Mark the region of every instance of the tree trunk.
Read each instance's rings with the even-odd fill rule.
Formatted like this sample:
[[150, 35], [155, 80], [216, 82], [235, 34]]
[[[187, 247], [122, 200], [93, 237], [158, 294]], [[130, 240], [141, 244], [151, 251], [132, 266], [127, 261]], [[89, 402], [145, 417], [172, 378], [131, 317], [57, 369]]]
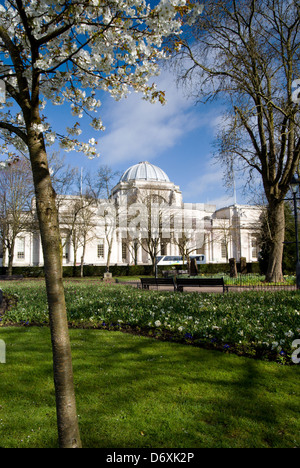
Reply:
[[55, 386], [58, 430], [60, 448], [80, 448], [81, 444], [76, 409], [71, 352], [62, 275], [62, 248], [60, 236], [57, 211], [55, 201], [55, 193], [52, 186], [48, 168], [47, 157], [42, 136], [32, 133], [29, 138], [29, 148], [33, 174], [36, 197], [37, 212], [43, 249], [46, 284], [50, 321], [53, 358], [54, 382]]
[[110, 261], [112, 250], [112, 243], [113, 239], [109, 240], [108, 241], [108, 252], [106, 266], [106, 271], [109, 272], [110, 265]]
[[86, 239], [84, 239], [83, 246], [83, 250], [81, 258], [80, 273], [81, 278], [83, 278], [84, 274], [84, 261], [86, 246]]
[[76, 277], [76, 273], [77, 255], [77, 240], [75, 236], [77, 236], [76, 232], [75, 235], [73, 230], [72, 238], [73, 254], [74, 255], [73, 262], [73, 277]]
[[266, 276], [266, 281], [272, 282], [281, 281], [283, 280], [282, 267], [282, 260], [284, 243], [285, 233], [285, 226], [284, 205], [284, 201], [272, 201], [269, 202], [268, 217], [269, 227], [271, 239], [270, 240], [270, 250], [267, 273]]
[[2, 258], [2, 267], [5, 267], [6, 259], [6, 247], [3, 241], [2, 248], [2, 253], [3, 257]]
[[84, 257], [82, 254], [81, 258], [80, 271], [80, 276], [82, 279], [84, 275], [83, 274], [84, 261]]
[[8, 250], [8, 268], [7, 272], [8, 276], [12, 276], [13, 272], [13, 266], [14, 248], [15, 242], [13, 241], [10, 246]]

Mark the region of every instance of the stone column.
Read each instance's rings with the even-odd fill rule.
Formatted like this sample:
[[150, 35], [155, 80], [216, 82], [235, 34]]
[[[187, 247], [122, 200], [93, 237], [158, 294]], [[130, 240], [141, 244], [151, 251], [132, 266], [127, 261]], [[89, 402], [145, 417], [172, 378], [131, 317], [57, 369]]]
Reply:
[[230, 277], [235, 278], [237, 277], [237, 271], [236, 260], [235, 258], [231, 258], [229, 259], [230, 267]]
[[247, 264], [246, 259], [245, 257], [241, 257], [240, 262], [241, 274], [247, 274]]

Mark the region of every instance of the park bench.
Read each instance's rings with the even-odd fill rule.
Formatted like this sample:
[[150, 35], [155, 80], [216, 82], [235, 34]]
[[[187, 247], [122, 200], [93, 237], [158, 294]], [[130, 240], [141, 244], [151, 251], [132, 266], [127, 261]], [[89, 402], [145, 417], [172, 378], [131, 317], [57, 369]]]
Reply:
[[158, 290], [159, 285], [160, 286], [166, 286], [170, 285], [174, 288], [174, 292], [176, 289], [176, 285], [174, 279], [175, 278], [140, 278], [141, 283], [142, 285], [142, 289], [149, 289], [150, 286], [156, 286]]
[[183, 292], [183, 288], [186, 287], [222, 287], [223, 289], [223, 293], [228, 291], [228, 286], [225, 285], [223, 277], [221, 278], [177, 278], [176, 283], [177, 287], [177, 291]]
[[5, 281], [16, 280], [21, 280], [23, 279], [23, 275], [10, 275], [12, 276], [4, 275], [0, 275], [0, 281], [5, 280]]

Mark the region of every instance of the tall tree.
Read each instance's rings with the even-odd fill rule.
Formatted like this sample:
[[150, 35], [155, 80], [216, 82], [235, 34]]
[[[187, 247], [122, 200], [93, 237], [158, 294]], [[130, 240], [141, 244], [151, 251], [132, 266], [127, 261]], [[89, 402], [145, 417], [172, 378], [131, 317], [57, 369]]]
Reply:
[[8, 165], [0, 171], [0, 236], [3, 246], [3, 259], [4, 261], [6, 249], [8, 253], [8, 276], [12, 275], [13, 261], [14, 257], [15, 245], [17, 237], [22, 232], [30, 230], [32, 223], [32, 217], [31, 204], [34, 193], [31, 169], [28, 160], [24, 159], [19, 159], [16, 163]]
[[[0, 104], [0, 131], [6, 145], [12, 145], [21, 150], [29, 152], [33, 176], [39, 224], [43, 249], [52, 341], [59, 439], [60, 447], [81, 447], [76, 408], [71, 353], [62, 276], [62, 252], [57, 211], [47, 157], [46, 142], [52, 143], [59, 137], [62, 146], [69, 151], [77, 150], [92, 158], [96, 153], [95, 139], [91, 138], [87, 144], [77, 140], [80, 131], [78, 121], [63, 134], [59, 134], [50, 125], [43, 111], [48, 100], [57, 105], [69, 102], [74, 116], [80, 119], [85, 113], [90, 115], [99, 108], [100, 103], [96, 96], [97, 89], [107, 91], [116, 99], [126, 95], [130, 87], [142, 92], [150, 100], [162, 99], [162, 94], [148, 83], [149, 77], [156, 74], [158, 70], [157, 60], [166, 56], [161, 44], [165, 36], [180, 31], [181, 23], [176, 17], [184, 1], [162, 1], [152, 9], [142, 0], [11, 0], [0, 4], [0, 77], [5, 83], [7, 102]], [[102, 130], [103, 126], [100, 118], [92, 118], [93, 129]]]
[[225, 124], [219, 134], [217, 142], [217, 152], [219, 159], [227, 166], [227, 173], [231, 176], [232, 168], [242, 170], [247, 184], [254, 173], [258, 174], [262, 181], [268, 204], [270, 235], [270, 252], [267, 276], [268, 281], [282, 277], [282, 259], [284, 235], [284, 199], [288, 191], [290, 180], [298, 168], [300, 152], [299, 111], [297, 92], [294, 88], [300, 75], [299, 65], [300, 39], [300, 0], [205, 0], [203, 13], [183, 39], [174, 39], [172, 46], [176, 57], [180, 78], [191, 85], [197, 99], [204, 102], [220, 97], [226, 105]]
[[94, 230], [96, 225], [94, 220], [96, 211], [97, 202], [94, 198], [87, 194], [81, 193], [80, 195], [65, 197], [59, 204], [59, 214], [61, 231], [64, 236], [64, 246], [71, 245], [73, 250], [73, 275], [76, 276], [77, 256], [79, 248], [82, 248], [81, 263], [81, 269], [80, 267], [81, 276], [83, 276], [83, 267], [86, 245], [89, 241], [93, 240], [95, 236]]
[[129, 241], [134, 245], [140, 245], [143, 250], [148, 254], [151, 260], [153, 275], [155, 272], [156, 257], [161, 254], [164, 245], [170, 242], [171, 235], [170, 218], [170, 206], [163, 197], [164, 193], [148, 186], [138, 191], [136, 190], [128, 201], [128, 209], [127, 216], [129, 228], [127, 240], [125, 239], [126, 245]]
[[97, 208], [98, 206], [97, 213], [100, 218], [100, 224], [104, 232], [107, 249], [106, 256], [106, 271], [109, 272], [110, 263], [112, 248], [117, 226], [117, 207], [115, 202], [111, 196], [112, 189], [117, 183], [121, 175], [120, 171], [115, 171], [110, 167], [106, 165], [101, 165], [95, 175], [87, 174], [86, 178], [89, 195], [94, 198]]

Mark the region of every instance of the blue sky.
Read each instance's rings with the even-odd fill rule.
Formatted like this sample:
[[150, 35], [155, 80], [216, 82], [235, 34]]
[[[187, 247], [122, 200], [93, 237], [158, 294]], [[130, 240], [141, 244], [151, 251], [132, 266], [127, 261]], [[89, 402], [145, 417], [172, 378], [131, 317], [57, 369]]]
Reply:
[[[223, 182], [223, 168], [217, 165], [213, 157], [213, 143], [222, 112], [222, 104], [196, 104], [182, 89], [177, 87], [174, 74], [164, 68], [156, 81], [158, 88], [166, 92], [167, 103], [164, 107], [160, 103], [151, 104], [142, 99], [140, 94], [133, 93], [126, 99], [116, 101], [108, 94], [99, 96], [103, 106], [98, 111], [106, 128], [106, 132], [94, 132], [86, 116], [80, 121], [83, 131], [82, 140], [87, 141], [94, 137], [98, 142], [98, 150], [101, 156], [90, 161], [85, 155], [72, 152], [67, 154], [60, 150], [60, 154], [65, 156], [66, 163], [88, 171], [96, 171], [100, 165], [105, 164], [118, 171], [123, 172], [132, 165], [146, 160], [162, 168], [167, 174], [172, 182], [180, 186], [185, 202], [216, 204], [218, 208], [232, 204], [234, 199], [233, 193], [225, 189]], [[57, 107], [48, 103], [44, 112], [56, 132], [63, 134], [67, 125], [71, 127], [74, 122], [69, 106]], [[248, 203], [237, 182], [237, 203]], [[59, 149], [58, 145], [49, 148], [49, 152]]]
[[[182, 88], [177, 88], [174, 75], [164, 68], [156, 81], [158, 88], [165, 91], [167, 102], [165, 106], [144, 101], [141, 95], [133, 93], [126, 99], [116, 102], [109, 95], [101, 96], [102, 106], [98, 112], [106, 128], [105, 132], [95, 132], [89, 125], [88, 116], [80, 121], [83, 130], [82, 141], [88, 141], [90, 137], [97, 139], [100, 157], [90, 161], [84, 154], [73, 153], [65, 153], [66, 163], [88, 171], [96, 171], [100, 165], [105, 164], [118, 171], [123, 172], [132, 165], [146, 160], [162, 168], [168, 175], [171, 181], [180, 186], [185, 202], [216, 204], [218, 208], [234, 203], [233, 193], [226, 190], [223, 183], [223, 168], [217, 165], [213, 157], [213, 143], [222, 112], [221, 104], [195, 104], [184, 92]], [[74, 120], [68, 106], [59, 107], [53, 106], [49, 103], [44, 111], [55, 131], [63, 134], [67, 125], [71, 127]], [[244, 203], [249, 201], [243, 196], [242, 189], [237, 181], [237, 203]], [[49, 147], [49, 152], [56, 150], [58, 146]], [[65, 154], [60, 150], [61, 155]]]
[[[184, 202], [215, 204], [218, 208], [230, 205], [234, 202], [233, 191], [225, 188], [223, 181], [224, 168], [217, 164], [213, 156], [214, 149], [213, 144], [222, 114], [222, 103], [196, 104], [182, 88], [177, 86], [175, 78], [170, 71], [163, 69], [160, 76], [156, 78], [157, 88], [165, 91], [167, 103], [163, 106], [159, 103], [152, 104], [142, 99], [142, 95], [134, 92], [125, 99], [116, 102], [110, 95], [102, 93], [100, 97], [102, 104], [98, 112], [106, 128], [105, 132], [97, 132], [89, 125], [90, 121], [86, 115], [80, 122], [83, 132], [79, 139], [85, 142], [94, 137], [98, 142], [97, 147], [100, 157], [90, 160], [83, 154], [74, 152], [66, 153], [56, 144], [48, 149], [48, 153], [58, 151], [61, 156], [65, 156], [65, 163], [95, 173], [100, 165], [110, 166], [114, 171], [123, 172], [129, 167], [142, 161], [148, 161], [162, 168], [173, 182], [181, 188]], [[68, 103], [61, 107], [48, 103], [43, 113], [56, 132], [63, 134], [67, 126], [71, 127], [74, 122]], [[243, 187], [238, 180], [236, 186], [237, 203], [246, 203], [250, 201], [243, 195]]]
[[[233, 203], [233, 192], [228, 192], [223, 185], [223, 168], [217, 165], [213, 157], [213, 143], [221, 116], [222, 110], [221, 104], [195, 104], [182, 89], [177, 87], [174, 76], [164, 69], [159, 77], [155, 80], [159, 88], [166, 92], [167, 103], [163, 106], [159, 103], [153, 105], [142, 99], [141, 94], [133, 93], [127, 98], [120, 101], [114, 101], [109, 95], [101, 96], [102, 105], [98, 112], [101, 117], [106, 128], [105, 132], [95, 132], [89, 125], [87, 116], [80, 122], [84, 131], [81, 138], [85, 141], [93, 137], [98, 141], [98, 150], [102, 156], [91, 160], [79, 153], [66, 153], [66, 163], [87, 170], [95, 171], [102, 163], [109, 166], [116, 170], [123, 172], [129, 167], [141, 161], [148, 161], [162, 168], [167, 174], [172, 182], [180, 186], [185, 202], [206, 203], [216, 204], [218, 208]], [[46, 112], [55, 130], [62, 130], [67, 125], [71, 125], [72, 118], [68, 107], [58, 107], [46, 106]], [[248, 201], [243, 198], [242, 192], [237, 183], [237, 202], [242, 203]]]

